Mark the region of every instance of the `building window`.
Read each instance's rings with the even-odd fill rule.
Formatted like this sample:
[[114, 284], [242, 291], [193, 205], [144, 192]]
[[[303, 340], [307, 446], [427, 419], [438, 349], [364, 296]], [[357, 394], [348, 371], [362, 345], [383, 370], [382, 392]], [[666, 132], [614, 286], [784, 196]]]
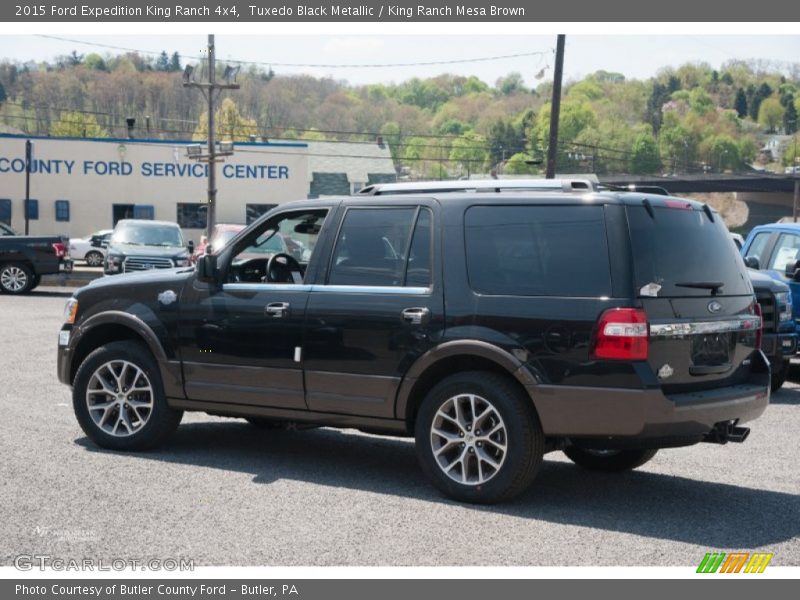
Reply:
[[37, 199], [29, 199], [24, 201], [25, 207], [25, 215], [26, 219], [31, 220], [39, 220], [39, 208]]
[[248, 225], [255, 221], [259, 218], [264, 214], [276, 206], [276, 204], [246, 204], [246, 224]]
[[12, 208], [12, 204], [10, 199], [0, 199], [0, 222], [11, 225]]
[[205, 229], [207, 225], [207, 211], [208, 205], [200, 203], [177, 203], [177, 223], [181, 228], [194, 229]]
[[154, 220], [154, 206], [150, 205], [135, 205], [133, 211], [133, 218], [137, 219]]
[[55, 200], [55, 217], [56, 221], [61, 222], [66, 222], [70, 221], [70, 202], [67, 200]]

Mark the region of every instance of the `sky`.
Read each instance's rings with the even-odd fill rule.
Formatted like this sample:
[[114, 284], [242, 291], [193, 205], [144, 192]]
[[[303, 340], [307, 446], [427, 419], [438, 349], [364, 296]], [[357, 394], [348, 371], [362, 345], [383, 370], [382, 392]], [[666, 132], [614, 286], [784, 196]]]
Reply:
[[[258, 62], [280, 74], [306, 73], [346, 80], [353, 84], [399, 82], [414, 77], [427, 77], [445, 73], [476, 76], [490, 84], [509, 72], [519, 71], [529, 86], [536, 86], [538, 74], [544, 79], [552, 78], [554, 36], [487, 35], [483, 36], [375, 35], [288, 35], [282, 36], [216, 35], [217, 60], [234, 59]], [[622, 73], [628, 78], [648, 78], [665, 66], [676, 66], [688, 62], [704, 61], [716, 68], [730, 59], [763, 59], [785, 64], [800, 61], [800, 36], [762, 35], [614, 35], [568, 35], [565, 53], [565, 78], [575, 80], [600, 69]], [[206, 43], [206, 35], [72, 35], [65, 33], [59, 36], [76, 42], [31, 35], [0, 35], [0, 59], [44, 61], [75, 51], [79, 53], [118, 54], [122, 51], [77, 42], [87, 42], [155, 52], [178, 51], [181, 55], [199, 57]], [[409, 63], [483, 58], [535, 52], [543, 53], [531, 56], [451, 64], [360, 68], [350, 65]], [[343, 65], [340, 69], [327, 66], [290, 67], [281, 63]]]

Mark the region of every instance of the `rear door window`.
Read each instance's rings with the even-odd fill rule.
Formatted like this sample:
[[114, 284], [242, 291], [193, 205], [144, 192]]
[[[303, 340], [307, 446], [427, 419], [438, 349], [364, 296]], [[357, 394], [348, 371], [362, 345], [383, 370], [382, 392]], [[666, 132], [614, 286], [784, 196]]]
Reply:
[[713, 222], [706, 213], [700, 210], [653, 206], [653, 217], [644, 206], [629, 206], [627, 210], [633, 254], [637, 291], [651, 283], [661, 287], [651, 294], [667, 297], [708, 296], [711, 290], [701, 287], [689, 287], [685, 284], [723, 283], [718, 293], [722, 295], [748, 295], [752, 293], [743, 263], [730, 239], [728, 230], [718, 215]]
[[489, 295], [596, 297], [611, 295], [611, 278], [603, 206], [474, 206], [467, 211], [465, 217], [466, 256], [470, 286], [477, 292]]
[[354, 208], [347, 211], [337, 240], [328, 281], [330, 285], [384, 286], [403, 286], [406, 269], [406, 256], [417, 212], [417, 207], [393, 208]]

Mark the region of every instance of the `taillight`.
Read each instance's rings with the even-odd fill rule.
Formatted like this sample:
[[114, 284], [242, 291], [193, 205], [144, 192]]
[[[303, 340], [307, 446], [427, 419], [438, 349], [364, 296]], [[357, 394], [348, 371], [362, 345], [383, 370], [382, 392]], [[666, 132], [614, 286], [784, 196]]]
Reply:
[[66, 256], [66, 247], [64, 243], [52, 243], [52, 247], [57, 258], [62, 258]]
[[753, 304], [754, 314], [759, 317], [759, 325], [756, 334], [756, 342], [755, 347], [760, 350], [762, 341], [763, 333], [763, 315], [760, 304], [756, 303]]
[[591, 349], [591, 356], [596, 359], [615, 360], [646, 360], [648, 355], [649, 337], [649, 328], [645, 311], [638, 308], [613, 308], [603, 312], [598, 321], [597, 330]]

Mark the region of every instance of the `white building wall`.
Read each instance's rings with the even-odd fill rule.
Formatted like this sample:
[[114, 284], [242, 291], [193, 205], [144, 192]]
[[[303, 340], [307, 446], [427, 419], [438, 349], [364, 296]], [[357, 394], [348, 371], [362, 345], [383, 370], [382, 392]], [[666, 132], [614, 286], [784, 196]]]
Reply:
[[[110, 139], [100, 140], [34, 138], [0, 135], [0, 199], [11, 199], [13, 229], [24, 232], [25, 164], [25, 140], [32, 139], [33, 151], [30, 197], [39, 201], [39, 219], [30, 221], [30, 235], [63, 234], [72, 237], [81, 237], [98, 230], [112, 228], [113, 204], [149, 205], [154, 207], [154, 219], [177, 221], [177, 203], [205, 203], [207, 196], [207, 181], [203, 165], [186, 158], [185, 142], [169, 142]], [[237, 143], [235, 154], [217, 167], [217, 222], [246, 223], [246, 204], [278, 204], [307, 197], [309, 188], [308, 148], [305, 143]], [[70, 221], [56, 222], [55, 201], [62, 199], [70, 202]], [[201, 229], [184, 229], [185, 238], [199, 241]]]

